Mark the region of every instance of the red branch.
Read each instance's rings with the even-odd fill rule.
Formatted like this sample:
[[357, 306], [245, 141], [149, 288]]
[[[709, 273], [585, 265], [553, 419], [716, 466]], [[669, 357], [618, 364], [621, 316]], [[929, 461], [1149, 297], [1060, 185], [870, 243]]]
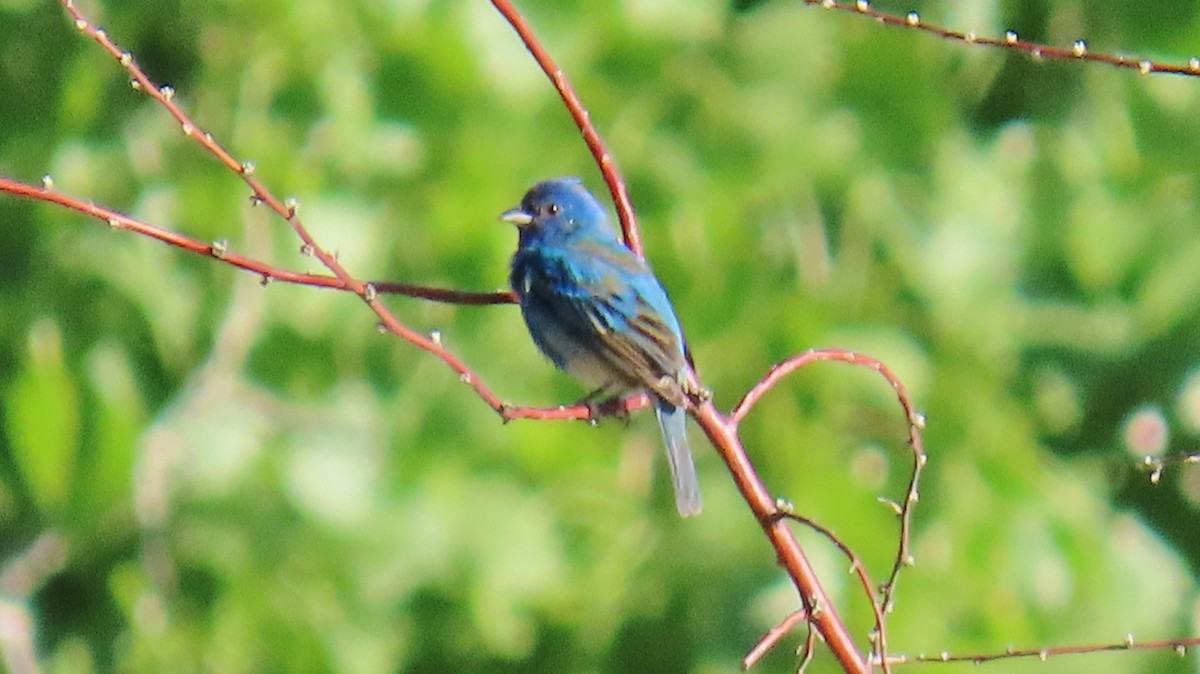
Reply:
[[[779, 560], [795, 583], [810, 622], [823, 637], [847, 672], [865, 671], [866, 666], [793, 535], [780, 518], [781, 513], [747, 457], [737, 432], [739, 420], [782, 376], [803, 366], [804, 362], [788, 363], [779, 366], [748, 394], [748, 398], [728, 417], [722, 415], [707, 401], [690, 411], [724, 459], [740, 490], [777, 552]], [[559, 93], [580, 129], [610, 188], [629, 247], [641, 256], [642, 249], [634, 215], [621, 177], [609, 152], [590, 121], [590, 116], [562, 70], [540, 43], [526, 21], [507, 0], [493, 0], [493, 4], [509, 22]], [[884, 608], [890, 607], [892, 594], [900, 570], [908, 559], [908, 533], [920, 470], [925, 461], [917, 426], [910, 424], [910, 443], [914, 450], [914, 468], [909, 488], [909, 496], [901, 510], [901, 540], [892, 574], [882, 590]], [[909, 420], [917, 418], [900, 382], [876, 360], [862, 358], [859, 363], [883, 372], [896, 389]], [[879, 608], [872, 599], [877, 618], [877, 654], [887, 670], [886, 638]], [[855, 362], [855, 354], [845, 354], [844, 360]], [[833, 358], [837, 355], [832, 352], [826, 357]]]
[[[279, 282], [340, 290], [349, 290], [345, 283], [336, 277], [296, 272], [272, 265], [232, 252], [225, 241], [204, 242], [130, 217], [115, 211], [83, 201], [55, 190], [48, 179], [38, 186], [0, 177], [0, 191], [59, 205], [105, 222], [113, 229], [126, 230], [155, 239], [190, 252], [213, 257], [227, 264], [260, 276], [262, 283]], [[446, 303], [469, 305], [492, 305], [513, 303], [514, 299], [511, 292], [466, 292], [393, 282], [367, 282], [380, 294], [393, 294]]]
[[860, 674], [869, 673], [869, 666], [859, 654], [858, 650], [795, 537], [776, 507], [776, 501], [758, 475], [747, 455], [737, 431], [737, 422], [733, 417], [722, 415], [709, 401], [689, 410], [724, 460], [737, 486], [776, 552], [778, 563], [784, 568], [798, 590], [803, 607], [809, 617], [809, 621], [829, 645], [832, 652], [846, 672]]
[[[779, 517], [795, 521], [819, 533], [833, 543], [851, 562], [851, 571], [857, 576], [864, 592], [871, 604], [875, 623], [875, 630], [872, 635], [874, 653], [878, 656], [885, 674], [890, 672], [890, 661], [881, 655], [887, 652], [884, 612], [880, 602], [875, 600], [875, 588], [862, 561], [845, 542], [832, 531], [811, 519], [791, 512], [791, 504], [781, 504], [777, 502], [776, 507], [781, 510]], [[801, 610], [792, 613], [767, 633], [743, 659], [743, 669], [749, 669], [805, 618], [806, 613]], [[811, 651], [811, 644], [806, 644], [807, 648]]]
[[1020, 39], [1015, 31], [1007, 31], [1003, 38], [993, 38], [979, 35], [970, 31], [958, 31], [924, 22], [918, 13], [913, 10], [902, 17], [875, 10], [868, 0], [857, 0], [853, 2], [838, 2], [834, 0], [803, 0], [805, 4], [831, 10], [850, 12], [870, 17], [882, 24], [921, 31], [945, 39], [975, 45], [1024, 52], [1036, 60], [1072, 60], [1093, 62], [1137, 71], [1141, 74], [1161, 73], [1195, 77], [1200, 76], [1200, 58], [1191, 57], [1186, 65], [1166, 64], [1149, 59], [1132, 58], [1124, 55], [1090, 51], [1085, 40], [1081, 39], [1075, 41], [1070, 48], [1053, 47]]
[[640, 257], [645, 255], [633, 208], [623, 179], [610, 152], [591, 122], [589, 113], [563, 71], [537, 39], [530, 26], [508, 0], [492, 0], [492, 4], [514, 29], [535, 60], [550, 80], [570, 112], [597, 164], [600, 169], [614, 202], [627, 246]]
[[1143, 650], [1162, 650], [1171, 649], [1181, 656], [1186, 655], [1189, 647], [1200, 646], [1200, 637], [1193, 637], [1170, 640], [1136, 642], [1130, 633], [1123, 642], [1118, 643], [1044, 648], [1018, 649], [1010, 647], [1003, 653], [994, 653], [955, 655], [945, 652], [933, 656], [923, 654], [914, 656], [898, 655], [890, 659], [895, 664], [924, 663], [958, 663], [967, 662], [978, 664], [1000, 660], [1023, 658], [1037, 658], [1043, 662], [1052, 657], [1105, 652]]

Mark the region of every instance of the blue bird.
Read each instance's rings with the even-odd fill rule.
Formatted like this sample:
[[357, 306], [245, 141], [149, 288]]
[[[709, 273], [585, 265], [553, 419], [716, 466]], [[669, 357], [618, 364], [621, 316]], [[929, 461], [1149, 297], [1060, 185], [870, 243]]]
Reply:
[[690, 363], [682, 331], [666, 292], [646, 263], [619, 240], [603, 207], [577, 178], [560, 178], [538, 183], [526, 193], [519, 206], [503, 212], [500, 217], [519, 228], [519, 246], [511, 261], [510, 282], [530, 333], [539, 350], [559, 368], [595, 390], [587, 400], [622, 396], [644, 389], [652, 399], [664, 439], [679, 513], [684, 516], [697, 515], [702, 508], [698, 480], [686, 434], [686, 406]]

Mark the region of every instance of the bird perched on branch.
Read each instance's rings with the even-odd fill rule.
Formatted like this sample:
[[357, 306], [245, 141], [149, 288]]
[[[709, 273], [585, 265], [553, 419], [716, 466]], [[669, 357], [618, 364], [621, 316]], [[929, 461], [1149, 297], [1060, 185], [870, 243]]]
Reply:
[[538, 183], [526, 193], [519, 206], [503, 212], [500, 217], [519, 228], [519, 245], [511, 263], [510, 281], [533, 341], [556, 366], [595, 390], [586, 400], [592, 401], [615, 398], [644, 389], [652, 400], [664, 439], [679, 513], [687, 517], [701, 512], [698, 480], [686, 434], [686, 404], [690, 394], [691, 368], [681, 327], [665, 290], [646, 263], [620, 241], [603, 207], [577, 178], [560, 178]]

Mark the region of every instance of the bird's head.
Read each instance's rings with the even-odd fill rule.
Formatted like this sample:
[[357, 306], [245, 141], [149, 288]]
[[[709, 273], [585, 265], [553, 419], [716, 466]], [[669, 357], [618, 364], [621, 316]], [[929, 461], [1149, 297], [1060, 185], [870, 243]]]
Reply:
[[500, 215], [500, 219], [515, 225], [520, 232], [521, 246], [536, 242], [550, 243], [581, 237], [614, 238], [615, 234], [610, 224], [605, 209], [577, 178], [557, 178], [538, 183], [527, 192], [518, 206], [505, 211]]

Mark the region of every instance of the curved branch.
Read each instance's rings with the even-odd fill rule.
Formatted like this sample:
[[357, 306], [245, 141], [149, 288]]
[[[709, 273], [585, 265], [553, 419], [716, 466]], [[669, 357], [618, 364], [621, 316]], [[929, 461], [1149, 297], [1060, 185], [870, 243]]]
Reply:
[[900, 520], [900, 540], [888, 580], [880, 588], [881, 602], [884, 612], [893, 610], [893, 599], [901, 570], [913, 564], [910, 548], [913, 508], [919, 499], [918, 487], [921, 473], [928, 459], [923, 447], [921, 432], [925, 425], [925, 416], [915, 409], [903, 383], [886, 365], [874, 358], [846, 350], [826, 349], [807, 351], [775, 365], [756, 385], [752, 387], [731, 412], [730, 421], [736, 428], [759, 401], [786, 376], [812, 363], [822, 361], [836, 361], [869, 368], [878, 373], [891, 385], [905, 414], [908, 427], [908, 442], [912, 455], [912, 466], [903, 504], [888, 502], [892, 506]]
[[613, 199], [626, 244], [638, 257], [645, 257], [636, 217], [623, 179], [612, 155], [590, 120], [590, 115], [562, 69], [542, 45], [525, 19], [508, 0], [492, 0], [493, 6], [511, 25], [535, 60], [550, 80], [563, 101], [580, 131], [602, 174]]

